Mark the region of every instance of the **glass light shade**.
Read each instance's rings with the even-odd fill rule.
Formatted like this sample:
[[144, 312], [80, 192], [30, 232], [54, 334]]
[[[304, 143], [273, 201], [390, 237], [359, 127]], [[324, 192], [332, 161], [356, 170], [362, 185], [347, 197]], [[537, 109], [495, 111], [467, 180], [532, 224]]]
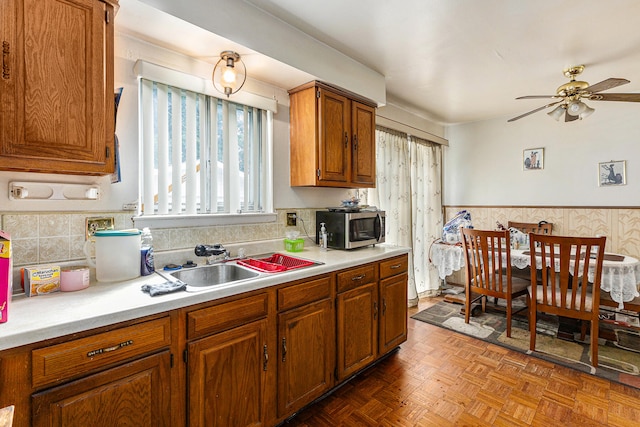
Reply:
[[246, 68], [243, 61], [241, 60], [240, 55], [232, 51], [225, 51], [220, 54], [220, 58], [214, 68], [212, 75], [212, 83], [217, 91], [224, 94], [228, 97], [233, 94], [238, 92], [242, 87], [246, 80]]
[[221, 75], [222, 75], [222, 82], [231, 85], [236, 82], [236, 73], [234, 68], [233, 67], [226, 66], [224, 70]]
[[567, 105], [567, 113], [573, 116], [578, 116], [586, 110], [587, 106], [583, 103], [580, 101], [573, 101]]
[[595, 109], [590, 107], [585, 104], [582, 104], [586, 107], [585, 109], [579, 116], [580, 119], [583, 119], [591, 115], [595, 110]]
[[546, 114], [548, 114], [551, 117], [557, 121], [559, 121], [560, 117], [564, 114], [565, 109], [564, 105], [560, 105], [550, 112]]

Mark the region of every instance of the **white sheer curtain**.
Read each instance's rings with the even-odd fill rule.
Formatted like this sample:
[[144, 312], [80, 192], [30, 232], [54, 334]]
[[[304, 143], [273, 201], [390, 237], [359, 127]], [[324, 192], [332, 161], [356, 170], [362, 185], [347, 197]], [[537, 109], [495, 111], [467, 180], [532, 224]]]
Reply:
[[386, 212], [386, 242], [411, 247], [412, 251], [409, 262], [408, 304], [412, 306], [417, 304], [419, 296], [436, 294], [439, 288], [438, 272], [428, 263], [428, 253], [429, 245], [442, 230], [441, 187], [440, 171], [441, 165], [441, 149], [438, 145], [386, 128], [376, 127], [376, 161], [377, 175], [376, 188], [368, 190], [366, 196], [368, 204], [377, 206]]
[[414, 277], [416, 289], [419, 296], [432, 296], [438, 294], [440, 283], [437, 269], [429, 261], [429, 251], [431, 243], [441, 236], [443, 223], [442, 206], [441, 166], [442, 150], [441, 145], [410, 136], [409, 141], [411, 163], [412, 223], [414, 271]]

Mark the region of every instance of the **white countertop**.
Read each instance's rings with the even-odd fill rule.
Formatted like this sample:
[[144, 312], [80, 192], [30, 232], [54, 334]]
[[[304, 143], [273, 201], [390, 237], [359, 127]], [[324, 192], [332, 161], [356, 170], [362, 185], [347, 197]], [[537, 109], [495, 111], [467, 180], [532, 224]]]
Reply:
[[302, 252], [290, 253], [279, 251], [281, 253], [323, 263], [325, 264], [279, 273], [264, 273], [255, 278], [220, 286], [216, 286], [200, 292], [177, 292], [161, 296], [151, 297], [140, 289], [143, 284], [166, 282], [164, 278], [156, 274], [127, 281], [110, 283], [92, 282], [88, 288], [74, 292], [58, 292], [53, 294], [28, 297], [22, 295], [14, 296], [8, 316], [8, 322], [0, 324], [0, 350], [22, 346], [40, 341], [172, 310], [192, 305], [309, 277], [409, 253], [410, 248], [383, 244], [372, 247], [347, 251], [331, 250], [323, 251], [316, 247], [306, 247]]

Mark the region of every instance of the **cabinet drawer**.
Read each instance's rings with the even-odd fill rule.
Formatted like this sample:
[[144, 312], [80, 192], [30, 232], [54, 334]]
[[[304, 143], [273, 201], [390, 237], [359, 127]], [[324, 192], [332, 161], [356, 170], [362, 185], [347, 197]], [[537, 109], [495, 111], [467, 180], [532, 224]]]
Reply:
[[404, 255], [392, 259], [380, 262], [380, 279], [384, 279], [398, 274], [405, 273], [408, 271], [408, 255]]
[[331, 297], [331, 277], [325, 276], [326, 277], [317, 278], [313, 280], [279, 289], [277, 294], [278, 308], [279, 311], [287, 310], [301, 305]]
[[79, 375], [171, 345], [170, 318], [166, 317], [75, 340], [32, 351], [32, 382], [34, 387], [56, 382]]
[[355, 268], [337, 274], [337, 291], [340, 293], [361, 286], [361, 285], [377, 281], [376, 270], [376, 264], [369, 264], [367, 265]]
[[187, 313], [187, 338], [191, 339], [207, 335], [242, 325], [266, 316], [268, 312], [268, 293], [264, 293], [221, 304]]

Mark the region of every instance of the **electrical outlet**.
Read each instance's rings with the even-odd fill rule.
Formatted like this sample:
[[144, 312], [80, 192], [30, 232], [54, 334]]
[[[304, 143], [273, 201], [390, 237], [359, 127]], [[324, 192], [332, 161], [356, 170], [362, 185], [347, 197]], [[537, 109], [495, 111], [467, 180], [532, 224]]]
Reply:
[[105, 230], [110, 230], [114, 229], [114, 217], [94, 217], [90, 218], [86, 218], [86, 241], [94, 235], [96, 231]]
[[296, 213], [287, 213], [286, 216], [286, 222], [287, 226], [296, 226], [297, 224], [297, 217]]

